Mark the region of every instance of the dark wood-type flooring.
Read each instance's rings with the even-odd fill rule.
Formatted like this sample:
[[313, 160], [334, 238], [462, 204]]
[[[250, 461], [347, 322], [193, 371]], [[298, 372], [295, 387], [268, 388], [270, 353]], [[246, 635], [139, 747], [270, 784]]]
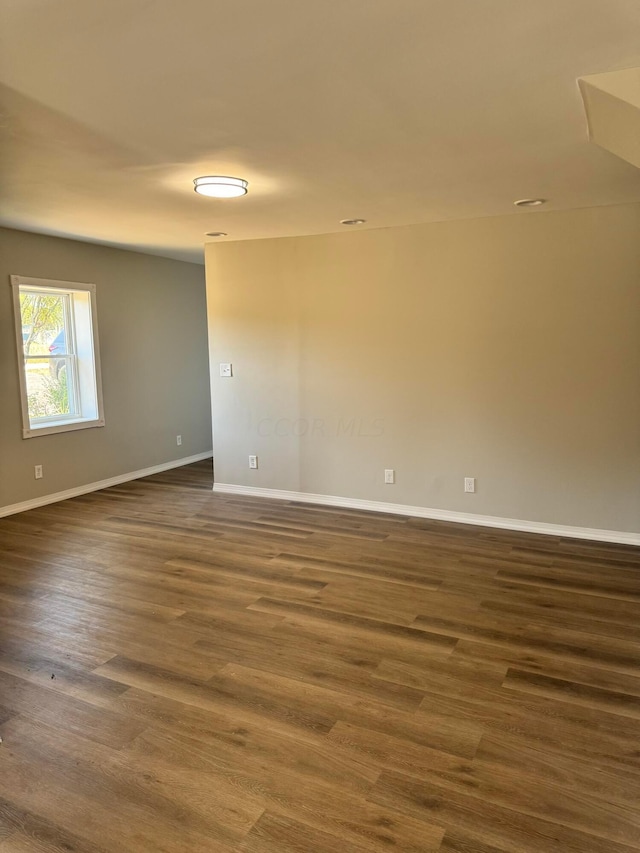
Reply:
[[313, 506], [211, 494], [211, 463], [204, 462], [0, 520], [0, 853], [147, 853], [366, 853], [630, 853], [640, 848], [640, 549]]

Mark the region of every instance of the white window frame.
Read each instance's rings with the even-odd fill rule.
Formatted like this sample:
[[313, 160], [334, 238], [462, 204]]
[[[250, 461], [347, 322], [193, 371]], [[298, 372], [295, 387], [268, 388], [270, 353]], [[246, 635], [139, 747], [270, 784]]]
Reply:
[[[96, 302], [96, 284], [44, 279], [10, 275], [10, 284], [13, 294], [13, 299], [21, 404], [23, 439], [95, 427], [105, 426], [103, 402]], [[83, 416], [82, 411], [83, 383], [78, 381], [78, 370], [74, 371], [75, 391], [81, 413], [74, 415], [53, 416], [40, 419], [38, 423], [32, 423], [29, 415], [27, 389], [20, 295], [21, 288], [29, 288], [49, 290], [61, 290], [68, 294], [80, 293], [88, 296], [88, 309], [90, 316], [88, 323], [90, 330], [90, 358], [86, 358], [85, 362], [90, 362], [92, 368], [85, 394], [91, 398], [91, 416]], [[70, 326], [73, 336], [77, 334], [77, 319], [75, 316]], [[76, 353], [76, 360], [80, 358]]]

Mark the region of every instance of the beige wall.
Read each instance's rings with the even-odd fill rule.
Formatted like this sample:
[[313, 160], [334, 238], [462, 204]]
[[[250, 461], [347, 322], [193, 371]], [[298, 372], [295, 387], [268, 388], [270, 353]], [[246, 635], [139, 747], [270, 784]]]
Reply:
[[[211, 448], [211, 433], [204, 277], [202, 266], [79, 242], [0, 228], [0, 500], [1, 507], [196, 454]], [[106, 426], [22, 440], [16, 347], [9, 274], [96, 283], [97, 304]], [[44, 465], [44, 479], [34, 481], [33, 465]], [[176, 447], [176, 434], [183, 435], [183, 447]]]
[[[543, 522], [634, 532], [640, 531], [640, 205], [629, 205], [564, 212], [526, 212], [504, 217], [308, 237], [208, 245], [206, 256], [217, 482], [341, 496]], [[219, 379], [218, 362], [233, 362], [234, 378]], [[477, 477], [477, 494], [463, 494], [463, 477]], [[383, 468], [396, 469], [397, 485], [383, 485]], [[259, 454], [259, 471], [249, 471], [247, 456]]]

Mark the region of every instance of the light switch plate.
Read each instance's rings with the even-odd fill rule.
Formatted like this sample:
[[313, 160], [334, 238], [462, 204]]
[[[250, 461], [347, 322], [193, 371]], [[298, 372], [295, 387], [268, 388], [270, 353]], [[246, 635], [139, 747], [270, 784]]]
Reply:
[[220, 377], [232, 377], [232, 363], [220, 363], [219, 367], [220, 371]]

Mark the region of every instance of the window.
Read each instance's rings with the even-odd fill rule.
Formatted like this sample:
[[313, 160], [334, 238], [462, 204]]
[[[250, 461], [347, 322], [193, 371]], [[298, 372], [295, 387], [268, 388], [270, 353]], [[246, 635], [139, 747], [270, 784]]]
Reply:
[[95, 285], [11, 276], [16, 326], [24, 438], [35, 436], [104, 425], [95, 300]]

